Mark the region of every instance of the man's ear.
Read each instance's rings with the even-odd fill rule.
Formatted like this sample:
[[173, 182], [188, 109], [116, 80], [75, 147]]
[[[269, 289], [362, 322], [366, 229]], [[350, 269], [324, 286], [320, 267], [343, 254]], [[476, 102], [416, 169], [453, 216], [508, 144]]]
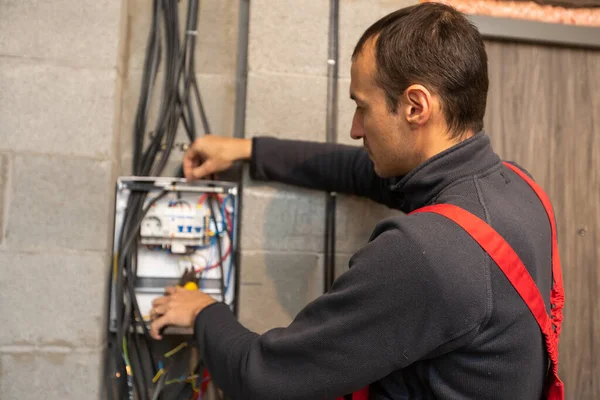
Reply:
[[431, 92], [422, 85], [415, 84], [408, 87], [403, 94], [402, 111], [408, 123], [417, 126], [422, 126], [430, 119], [433, 105]]

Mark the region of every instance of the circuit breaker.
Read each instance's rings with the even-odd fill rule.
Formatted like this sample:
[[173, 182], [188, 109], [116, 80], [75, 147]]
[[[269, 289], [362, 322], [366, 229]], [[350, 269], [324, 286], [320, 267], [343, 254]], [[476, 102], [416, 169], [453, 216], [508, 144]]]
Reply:
[[[199, 288], [219, 301], [223, 301], [235, 311], [237, 271], [235, 260], [237, 242], [236, 227], [238, 220], [238, 189], [236, 184], [227, 182], [203, 181], [189, 183], [183, 179], [152, 177], [124, 177], [117, 180], [114, 228], [114, 259], [111, 297], [110, 330], [117, 331], [117, 315], [124, 308], [137, 306], [145, 325], [149, 325], [149, 313], [152, 301], [163, 294], [166, 286], [175, 286], [186, 271], [194, 270]], [[126, 277], [134, 287], [135, 299], [119, 301], [124, 289], [118, 290], [118, 281], [126, 274], [118, 268], [117, 260], [124, 244], [122, 236], [127, 213], [140, 213], [139, 229], [133, 241], [135, 248], [134, 265]], [[132, 193], [143, 193], [142, 210], [133, 210]], [[172, 332], [190, 333], [184, 330], [172, 329]]]

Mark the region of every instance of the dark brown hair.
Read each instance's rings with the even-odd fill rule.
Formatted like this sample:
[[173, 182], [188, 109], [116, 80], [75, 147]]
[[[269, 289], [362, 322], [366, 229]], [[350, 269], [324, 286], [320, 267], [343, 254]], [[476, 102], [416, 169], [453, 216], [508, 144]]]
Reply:
[[442, 109], [450, 132], [454, 138], [470, 128], [476, 132], [483, 130], [483, 119], [485, 112], [488, 87], [487, 57], [482, 37], [474, 25], [470, 23], [464, 15], [452, 7], [436, 3], [424, 3], [401, 9], [386, 16], [376, 22], [366, 30], [358, 42], [352, 55], [353, 59], [359, 54], [368, 40], [372, 38], [376, 39], [375, 52], [377, 69], [376, 82], [385, 91], [387, 104], [391, 112], [396, 112], [399, 98], [411, 84], [421, 84], [440, 97]]

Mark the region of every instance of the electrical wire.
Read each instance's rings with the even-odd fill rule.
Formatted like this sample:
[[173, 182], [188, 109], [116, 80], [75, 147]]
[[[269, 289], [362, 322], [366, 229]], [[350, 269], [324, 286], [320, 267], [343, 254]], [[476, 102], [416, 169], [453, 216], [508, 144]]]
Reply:
[[[222, 249], [221, 237], [218, 231], [218, 225], [217, 220], [215, 216], [213, 201], [213, 196], [209, 196], [207, 201], [210, 212], [210, 217], [215, 227], [216, 235], [215, 233], [219, 261], [218, 265], [220, 273], [220, 282], [221, 301], [225, 303], [225, 278], [223, 262], [224, 256]], [[225, 216], [223, 215], [221, 220], [225, 220]]]
[[[133, 140], [132, 172], [136, 176], [158, 176], [162, 174], [171, 154], [179, 128], [183, 127], [190, 143], [196, 138], [197, 132], [195, 115], [199, 115], [204, 134], [210, 134], [211, 130], [195, 73], [195, 53], [199, 7], [199, 0], [188, 0], [184, 26], [182, 31], [177, 0], [153, 0], [151, 25], [148, 33], [139, 98], [132, 132]], [[165, 191], [148, 201], [148, 193], [136, 190], [130, 193], [125, 210], [113, 257], [110, 276], [109, 308], [114, 310], [115, 332], [112, 334], [111, 316], [107, 324], [108, 341], [107, 356], [112, 358], [112, 370], [105, 369], [106, 391], [118, 399], [127, 398], [158, 399], [167, 382], [166, 374], [158, 375], [157, 388], [150, 392], [151, 379], [157, 372], [149, 333], [137, 300], [135, 285], [137, 277], [137, 242], [142, 221], [150, 206], [164, 196]], [[205, 267], [219, 268], [221, 299], [225, 302], [233, 266], [233, 214], [228, 214], [225, 204], [216, 204], [212, 195], [207, 195], [211, 219], [215, 227], [215, 237], [209, 245], [217, 247], [218, 261], [212, 266], [207, 260]], [[223, 252], [222, 234], [225, 230], [229, 239], [228, 248]], [[226, 282], [224, 264], [229, 257], [230, 263]], [[148, 130], [152, 113], [157, 117], [149, 133]], [[219, 211], [224, 228], [218, 229], [217, 216]], [[163, 83], [158, 87], [157, 78], [160, 70]], [[179, 199], [175, 204], [186, 204]], [[153, 104], [158, 104], [156, 111]], [[157, 97], [158, 103], [152, 101]]]
[[[133, 271], [132, 262], [136, 253], [134, 244], [139, 232], [142, 221], [151, 206], [167, 194], [165, 190], [147, 202], [149, 203], [139, 212], [130, 212], [125, 215], [119, 243], [119, 250], [117, 254], [117, 277], [116, 281], [117, 291], [121, 295], [115, 298], [116, 309], [124, 311], [117, 314], [117, 326], [116, 343], [123, 343], [123, 353], [127, 352], [127, 337], [131, 337], [130, 326], [136, 331], [137, 325], [136, 320], [143, 321], [135, 293], [134, 286], [135, 275]], [[133, 387], [128, 380], [132, 380], [137, 392], [144, 396], [147, 385], [145, 381], [147, 374], [141, 366], [144, 362], [139, 346], [135, 351], [139, 356], [140, 367], [130, 364], [129, 357], [124, 357], [119, 369], [123, 380], [127, 379], [130, 399], [133, 395]], [[147, 347], [147, 352], [152, 368], [156, 365], [153, 358], [149, 334], [146, 325], [141, 323]], [[128, 205], [135, 206], [143, 203], [147, 193], [132, 192], [128, 201]], [[122, 398], [121, 389], [119, 389], [117, 398]], [[139, 374], [135, 373], [134, 369], [140, 370]], [[121, 357], [116, 356], [117, 362]], [[128, 288], [126, 293], [124, 287]], [[135, 346], [139, 344], [134, 341]]]

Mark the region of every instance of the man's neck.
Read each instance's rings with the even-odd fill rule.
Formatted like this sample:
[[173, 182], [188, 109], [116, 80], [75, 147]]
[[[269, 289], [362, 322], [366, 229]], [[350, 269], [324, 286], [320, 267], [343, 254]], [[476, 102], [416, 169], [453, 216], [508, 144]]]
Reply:
[[474, 136], [475, 132], [470, 129], [460, 133], [461, 134], [456, 134], [450, 133], [446, 127], [439, 129], [432, 129], [427, 132], [423, 132], [420, 136], [422, 139], [419, 144], [420, 150], [420, 161], [423, 162], [469, 138]]

